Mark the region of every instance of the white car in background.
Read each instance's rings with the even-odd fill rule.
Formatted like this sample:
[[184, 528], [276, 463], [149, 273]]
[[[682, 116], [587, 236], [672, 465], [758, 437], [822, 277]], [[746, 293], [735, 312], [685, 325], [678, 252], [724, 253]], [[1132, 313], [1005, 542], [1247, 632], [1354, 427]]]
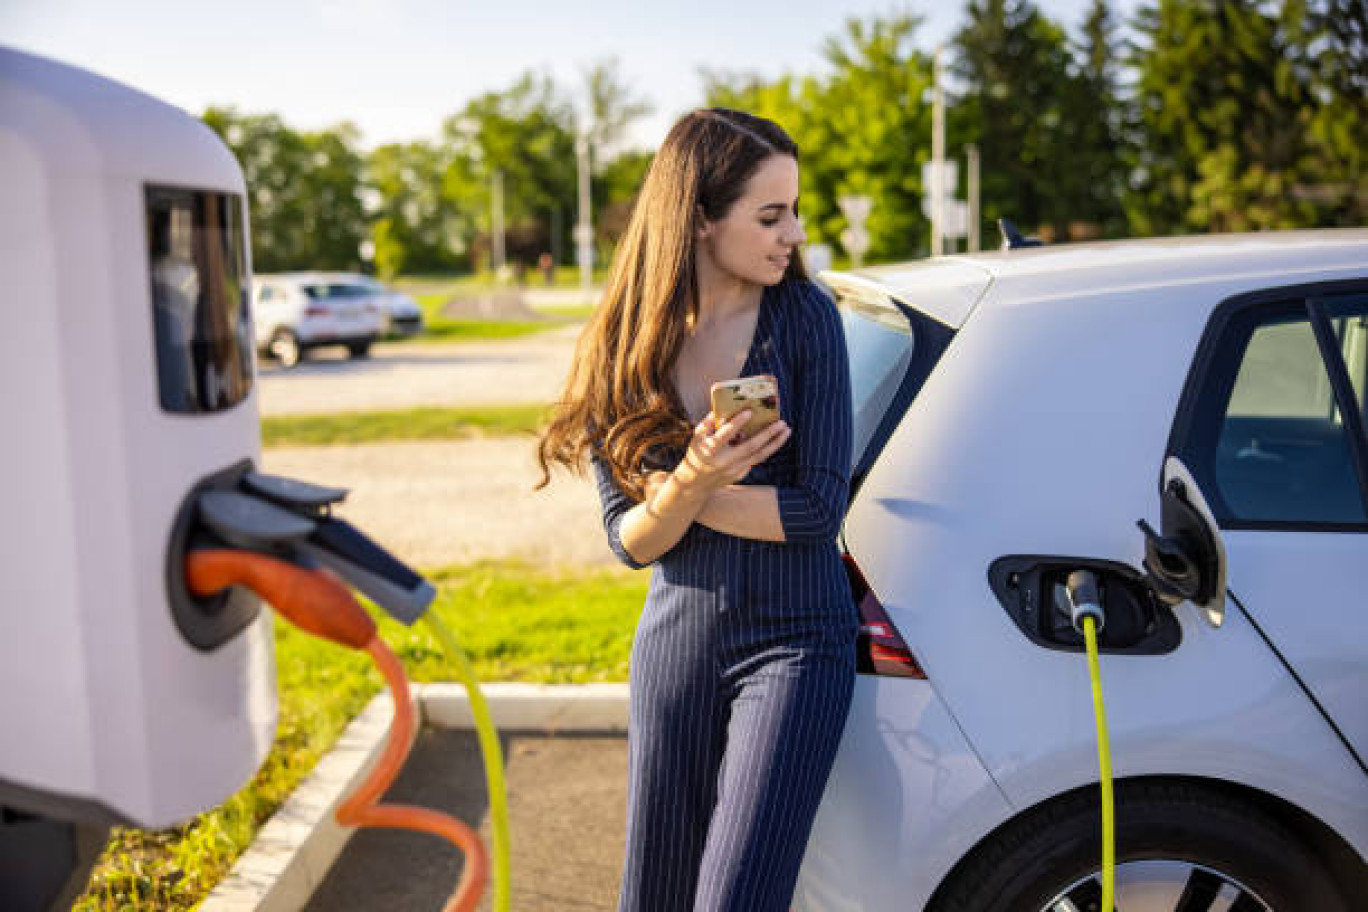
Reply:
[[1061, 595], [1066, 575], [1081, 568], [1097, 574], [1107, 617], [1099, 637], [1117, 805], [1117, 908], [1122, 912], [1340, 912], [1368, 908], [1368, 621], [1368, 230], [1142, 240], [1012, 250], [820, 276], [840, 305], [852, 361], [856, 437], [852, 495], [841, 538], [863, 624], [854, 702], [802, 868], [794, 909], [809, 912], [1087, 912], [1101, 902], [1099, 776], [1088, 669]]
[[259, 275], [254, 278], [252, 298], [256, 345], [261, 353], [273, 358], [286, 368], [295, 366], [312, 349], [327, 346], [344, 346], [352, 358], [366, 358], [376, 338], [382, 334], [384, 301], [372, 286], [348, 274], [311, 272]]
[[421, 333], [424, 327], [423, 315], [420, 305], [408, 294], [385, 285], [374, 277], [356, 274], [351, 277], [356, 281], [369, 287], [382, 301], [383, 334], [404, 337], [413, 336]]

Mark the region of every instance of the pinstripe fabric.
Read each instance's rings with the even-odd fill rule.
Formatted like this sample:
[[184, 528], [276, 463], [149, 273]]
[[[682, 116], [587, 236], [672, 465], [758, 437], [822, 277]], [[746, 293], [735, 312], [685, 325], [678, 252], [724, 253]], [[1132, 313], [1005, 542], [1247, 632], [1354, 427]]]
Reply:
[[[669, 912], [673, 910], [756, 912], [787, 910], [817, 807], [842, 733], [853, 687], [856, 612], [835, 540], [846, 506], [851, 460], [851, 402], [847, 356], [840, 317], [830, 300], [810, 282], [787, 281], [764, 291], [754, 338], [741, 376], [771, 372], [778, 380], [781, 411], [794, 430], [788, 442], [741, 483], [776, 486], [786, 542], [774, 543], [723, 535], [697, 523], [653, 567], [649, 595], [632, 645], [628, 836], [619, 912]], [[619, 539], [620, 518], [634, 504], [614, 483], [603, 460], [593, 461], [609, 545], [622, 563], [639, 568]]]

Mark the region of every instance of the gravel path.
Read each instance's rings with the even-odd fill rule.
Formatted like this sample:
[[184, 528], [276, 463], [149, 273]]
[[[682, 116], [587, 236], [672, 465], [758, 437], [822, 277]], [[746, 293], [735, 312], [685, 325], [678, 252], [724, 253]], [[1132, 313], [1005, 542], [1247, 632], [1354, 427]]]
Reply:
[[557, 472], [548, 488], [533, 492], [532, 487], [539, 478], [531, 437], [440, 442], [403, 442], [348, 446], [271, 448], [264, 451], [265, 471], [351, 489], [351, 493], [338, 512], [414, 567], [430, 569], [487, 558], [524, 558], [544, 566], [618, 565], [608, 548], [601, 524], [599, 502], [592, 481]]
[[[604, 539], [597, 495], [591, 481], [558, 471], [548, 489], [531, 490], [541, 475], [535, 464], [533, 437], [431, 442], [402, 442], [326, 447], [277, 447], [264, 450], [263, 466], [267, 472], [348, 488], [351, 493], [339, 512], [415, 567], [430, 569], [487, 558], [523, 558], [544, 566], [595, 565], [618, 567]], [[526, 339], [445, 346], [397, 344], [378, 345], [371, 360], [356, 362], [324, 352], [290, 372], [264, 365], [259, 379], [262, 415], [321, 413], [421, 406], [549, 402], [559, 393], [581, 327], [569, 326]]]

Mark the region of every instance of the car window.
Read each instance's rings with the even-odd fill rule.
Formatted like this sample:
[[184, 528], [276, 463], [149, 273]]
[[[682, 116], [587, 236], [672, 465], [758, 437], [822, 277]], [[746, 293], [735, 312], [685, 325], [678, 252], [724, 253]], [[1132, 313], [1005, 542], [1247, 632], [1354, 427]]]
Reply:
[[365, 286], [351, 283], [310, 283], [303, 286], [305, 293], [313, 300], [369, 297], [374, 292]]
[[1368, 420], [1368, 294], [1357, 294], [1324, 299], [1325, 308], [1335, 333], [1361, 416]]
[[[1210, 424], [1194, 437], [1204, 443], [1192, 457], [1204, 487], [1213, 489], [1224, 519], [1235, 523], [1352, 524], [1368, 522], [1351, 434], [1358, 423], [1346, 424], [1305, 302], [1287, 302], [1254, 310], [1231, 321], [1224, 332], [1213, 375], [1206, 380], [1208, 407], [1198, 409], [1198, 421]], [[1363, 319], [1360, 313], [1341, 312], [1331, 321], [1342, 345], [1361, 345], [1355, 320]]]
[[871, 287], [841, 282], [832, 277], [830, 287], [840, 308], [849, 356], [853, 415], [853, 467], [852, 488], [857, 488], [948, 344], [952, 331], [924, 315], [895, 301], [889, 294]]

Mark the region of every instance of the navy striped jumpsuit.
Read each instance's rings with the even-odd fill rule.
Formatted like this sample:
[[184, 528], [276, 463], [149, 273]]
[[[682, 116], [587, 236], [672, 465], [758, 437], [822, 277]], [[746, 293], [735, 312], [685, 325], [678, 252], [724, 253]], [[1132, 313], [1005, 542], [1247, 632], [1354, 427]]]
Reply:
[[[769, 373], [777, 376], [781, 412], [793, 433], [782, 448], [748, 474], [741, 483], [776, 486], [785, 543], [728, 536], [695, 522], [675, 546], [656, 561], [630, 659], [629, 792], [627, 847], [618, 912], [781, 912], [788, 909], [814, 817], [842, 734], [853, 690], [857, 614], [835, 539], [847, 504], [852, 442], [850, 377], [842, 324], [833, 302], [811, 281], [789, 279], [764, 290], [752, 343], [741, 376]], [[624, 513], [636, 504], [617, 487], [602, 457], [593, 460], [609, 545], [622, 563], [641, 568], [621, 545], [618, 529]]]

